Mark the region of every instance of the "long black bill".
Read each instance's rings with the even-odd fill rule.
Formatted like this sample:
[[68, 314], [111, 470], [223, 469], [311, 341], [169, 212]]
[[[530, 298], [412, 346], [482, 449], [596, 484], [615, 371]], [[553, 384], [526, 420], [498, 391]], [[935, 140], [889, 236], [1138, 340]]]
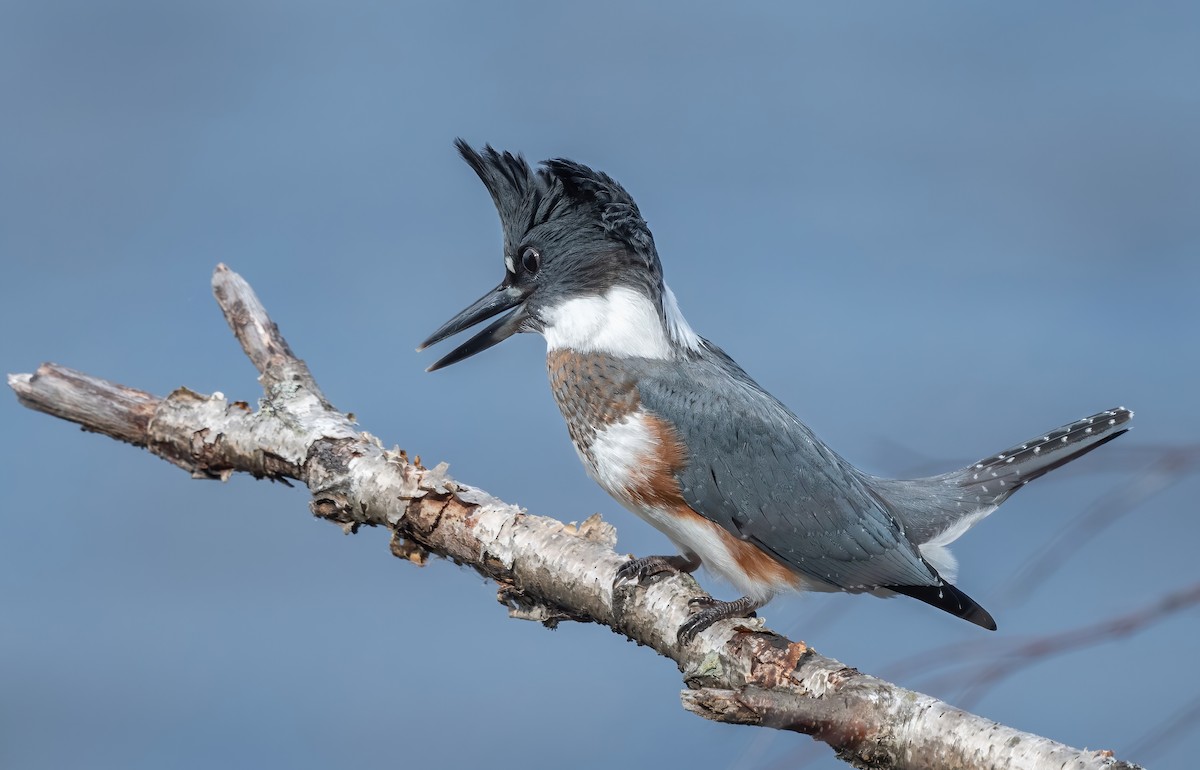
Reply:
[[[501, 284], [444, 324], [416, 349], [420, 351], [502, 312], [519, 305], [524, 301], [526, 295], [518, 289]], [[491, 347], [518, 332], [526, 318], [524, 307], [518, 307], [490, 325], [425, 370], [432, 371], [451, 365]]]

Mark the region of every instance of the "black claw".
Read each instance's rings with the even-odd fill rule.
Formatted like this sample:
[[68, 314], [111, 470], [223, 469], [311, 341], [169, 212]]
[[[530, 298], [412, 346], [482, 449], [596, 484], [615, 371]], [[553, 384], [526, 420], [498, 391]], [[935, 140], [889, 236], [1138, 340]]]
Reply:
[[679, 628], [677, 632], [677, 642], [681, 648], [686, 646], [692, 642], [696, 635], [716, 622], [720, 618], [714, 617], [709, 617], [710, 613], [706, 611], [701, 611], [688, 618]]
[[681, 625], [677, 633], [677, 642], [682, 647], [690, 643], [698, 634], [719, 621], [731, 618], [743, 618], [753, 616], [756, 609], [763, 603], [747, 597], [730, 602], [717, 601], [709, 597], [698, 597], [689, 601], [689, 606], [701, 606], [705, 607], [692, 615]]
[[680, 556], [647, 556], [625, 562], [618, 567], [615, 574], [614, 585], [625, 580], [634, 580], [639, 583], [659, 574], [666, 573], [691, 572], [699, 566], [699, 560]]
[[670, 566], [660, 557], [644, 557], [626, 562], [618, 567], [615, 575], [614, 584], [626, 580], [632, 580], [639, 583], [657, 574], [673, 571]]

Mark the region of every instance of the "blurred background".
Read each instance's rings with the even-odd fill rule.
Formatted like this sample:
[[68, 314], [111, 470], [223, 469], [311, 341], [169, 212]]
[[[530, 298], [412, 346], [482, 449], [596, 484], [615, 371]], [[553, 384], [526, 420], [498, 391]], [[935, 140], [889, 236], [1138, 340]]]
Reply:
[[[961, 586], [998, 617], [994, 635], [913, 601], [818, 595], [778, 600], [763, 612], [771, 626], [832, 656], [1022, 729], [1153, 765], [1185, 766], [1200, 716], [1196, 597], [1160, 614], [1159, 603], [1197, 582], [1200, 283], [1200, 8], [1193, 3], [905, 4], [552, 3], [12, 2], [0, 3], [0, 366], [25, 373], [47, 359], [162, 395], [181, 385], [253, 402], [261, 391], [209, 293], [210, 271], [222, 260], [248, 279], [336, 406], [357, 414], [363, 428], [530, 512], [579, 521], [598, 511], [618, 526], [621, 552], [664, 552], [665, 539], [621, 509], [584, 476], [545, 383], [543, 341], [527, 335], [442, 373], [422, 372], [445, 348], [414, 354], [426, 334], [497, 282], [502, 272], [499, 225], [487, 193], [450, 146], [455, 135], [540, 158], [567, 156], [609, 172], [632, 192], [653, 228], [669, 281], [693, 327], [722, 346], [844, 456], [874, 473], [905, 476], [947, 470], [1099, 409], [1122, 404], [1138, 411], [1130, 435], [1034, 485], [957, 543]], [[555, 631], [507, 618], [491, 584], [443, 560], [420, 569], [389, 556], [383, 531], [347, 536], [308, 515], [306, 492], [245, 478], [203, 483], [144, 453], [21, 408], [11, 396], [0, 403], [0, 478], [7, 492], [0, 532], [0, 766], [15, 768], [395, 767], [395, 763], [536, 768], [843, 766], [806, 737], [709, 723], [680, 710], [675, 666], [597, 626], [566, 624]], [[1055, 655], [1033, 654], [1022, 645], [1046, 637], [1064, 642]], [[1062, 636], [1134, 612], [1129, 624]], [[701, 575], [719, 597], [732, 591]]]

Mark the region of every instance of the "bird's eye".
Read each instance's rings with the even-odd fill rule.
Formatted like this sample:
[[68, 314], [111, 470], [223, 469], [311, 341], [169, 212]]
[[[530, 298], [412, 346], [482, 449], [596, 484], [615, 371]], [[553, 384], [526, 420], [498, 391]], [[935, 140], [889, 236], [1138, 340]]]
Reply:
[[541, 256], [538, 250], [532, 247], [528, 247], [523, 250], [521, 257], [521, 263], [524, 270], [530, 275], [535, 275], [540, 268]]

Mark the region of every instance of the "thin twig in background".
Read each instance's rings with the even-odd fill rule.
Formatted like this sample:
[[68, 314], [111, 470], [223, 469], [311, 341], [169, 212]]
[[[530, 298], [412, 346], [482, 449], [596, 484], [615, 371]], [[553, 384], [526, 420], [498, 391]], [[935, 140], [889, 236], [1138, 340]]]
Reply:
[[1200, 695], [1197, 695], [1191, 702], [1177, 713], [1175, 717], [1165, 721], [1130, 745], [1129, 750], [1141, 757], [1152, 757], [1161, 753], [1171, 745], [1200, 728]]
[[1093, 539], [1114, 523], [1133, 512], [1154, 496], [1183, 481], [1200, 470], [1200, 447], [1189, 446], [1160, 451], [1151, 465], [1135, 475], [1130, 481], [1095, 501], [1065, 524], [1033, 555], [1027, 558], [1002, 590], [999, 603], [1010, 606], [1026, 599], [1032, 591], [1075, 554], [1079, 553], [1082, 545]]
[[996, 682], [1011, 675], [1017, 670], [1040, 662], [1054, 656], [1110, 642], [1116, 639], [1137, 633], [1150, 626], [1200, 603], [1200, 581], [1134, 611], [1074, 629], [1038, 637], [1022, 643], [989, 644], [985, 655], [993, 662], [982, 668], [965, 674], [961, 671], [930, 680], [928, 685], [936, 691], [957, 687], [962, 688], [959, 700], [969, 707], [974, 705]]

